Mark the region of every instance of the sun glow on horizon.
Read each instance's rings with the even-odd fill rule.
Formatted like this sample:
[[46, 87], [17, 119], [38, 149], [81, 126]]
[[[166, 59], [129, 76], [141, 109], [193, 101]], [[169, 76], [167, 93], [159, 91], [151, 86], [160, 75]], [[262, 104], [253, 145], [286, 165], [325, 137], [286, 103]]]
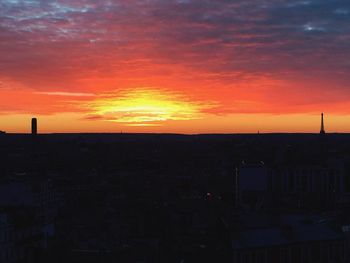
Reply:
[[203, 117], [205, 109], [213, 108], [216, 104], [212, 102], [204, 102], [192, 101], [184, 95], [176, 92], [162, 89], [158, 89], [147, 87], [141, 87], [143, 88], [129, 89], [122, 90], [115, 93], [104, 94], [86, 106], [92, 110], [92, 118], [121, 123], [126, 126], [160, 126], [163, 122], [171, 120], [191, 120], [200, 119]]

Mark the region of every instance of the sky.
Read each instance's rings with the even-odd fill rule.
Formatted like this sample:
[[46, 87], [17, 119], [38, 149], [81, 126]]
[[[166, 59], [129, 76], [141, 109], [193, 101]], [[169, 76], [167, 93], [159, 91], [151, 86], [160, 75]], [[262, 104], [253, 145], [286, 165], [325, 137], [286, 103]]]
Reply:
[[350, 132], [350, 1], [346, 0], [172, 0], [109, 0], [104, 1], [82, 0], [0, 0], [0, 130], [16, 133], [26, 133], [30, 131], [30, 118], [38, 117], [38, 132], [119, 132], [214, 133], [296, 132], [318, 132], [320, 128], [320, 113], [325, 112], [326, 132]]

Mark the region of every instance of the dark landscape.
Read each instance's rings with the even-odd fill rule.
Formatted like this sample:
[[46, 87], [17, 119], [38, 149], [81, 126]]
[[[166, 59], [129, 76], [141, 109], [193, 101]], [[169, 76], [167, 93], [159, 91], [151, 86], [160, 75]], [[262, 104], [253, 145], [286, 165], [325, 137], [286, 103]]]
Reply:
[[1, 134], [0, 141], [1, 175], [0, 192], [2, 249], [5, 255], [0, 262], [221, 262], [349, 262], [350, 198], [350, 134], [233, 134], [219, 135], [131, 134]]

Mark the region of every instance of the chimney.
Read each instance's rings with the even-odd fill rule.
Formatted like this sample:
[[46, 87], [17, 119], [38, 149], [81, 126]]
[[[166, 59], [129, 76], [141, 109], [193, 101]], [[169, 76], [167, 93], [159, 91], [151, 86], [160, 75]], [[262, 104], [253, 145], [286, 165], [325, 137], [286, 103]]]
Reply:
[[36, 118], [32, 118], [31, 123], [31, 133], [32, 135], [36, 135], [37, 133], [37, 120]]
[[321, 125], [320, 134], [325, 134], [324, 123], [324, 115], [325, 114], [321, 113]]

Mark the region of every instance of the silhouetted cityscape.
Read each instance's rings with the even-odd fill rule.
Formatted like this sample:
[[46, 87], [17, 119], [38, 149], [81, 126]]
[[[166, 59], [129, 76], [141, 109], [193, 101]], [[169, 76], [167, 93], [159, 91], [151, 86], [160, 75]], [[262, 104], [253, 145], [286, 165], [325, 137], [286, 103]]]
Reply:
[[[0, 254], [1, 262], [216, 262], [258, 263], [283, 262], [349, 262], [350, 198], [350, 134], [326, 134], [322, 113], [320, 134], [190, 135], [162, 134], [39, 134], [34, 137], [23, 134], [4, 134], [0, 138], [1, 176], [0, 189], [0, 235], [1, 239]], [[37, 121], [33, 117], [32, 134], [37, 133]]]

